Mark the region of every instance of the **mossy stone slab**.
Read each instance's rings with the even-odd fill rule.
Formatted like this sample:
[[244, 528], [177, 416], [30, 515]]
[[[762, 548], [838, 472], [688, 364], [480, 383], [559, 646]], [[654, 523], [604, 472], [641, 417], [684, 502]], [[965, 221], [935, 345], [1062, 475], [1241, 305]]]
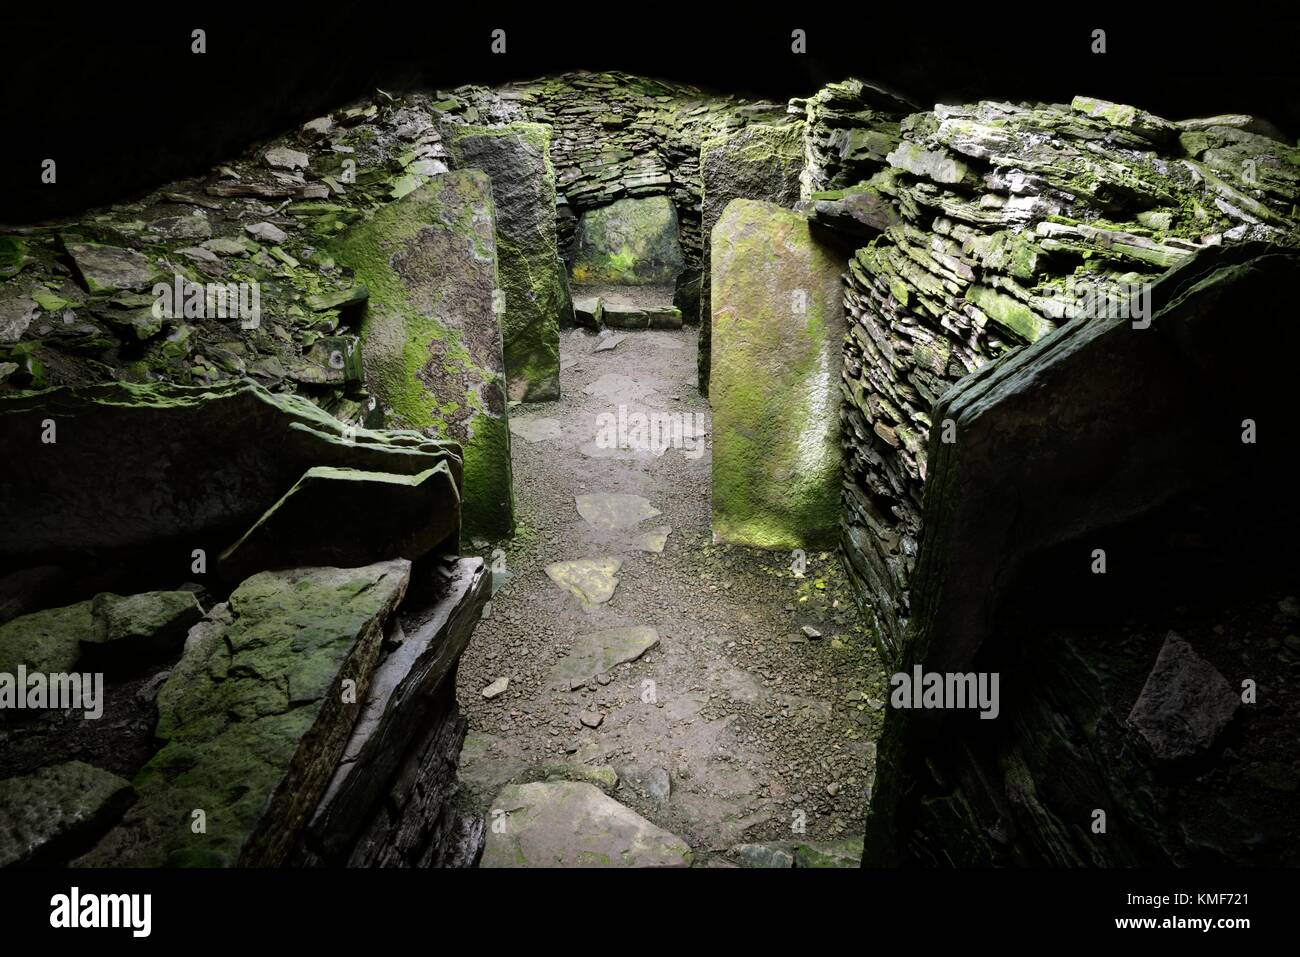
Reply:
[[498, 283], [497, 247], [491, 183], [479, 170], [459, 170], [431, 178], [427, 184], [377, 211], [371, 219], [353, 228], [331, 251], [339, 263], [350, 265], [369, 296], [362, 328], [362, 359], [367, 387], [384, 405], [391, 425], [459, 442], [464, 450], [464, 525], [472, 535], [509, 536], [514, 526], [510, 435], [507, 423], [506, 371], [501, 324], [493, 303]]
[[77, 853], [79, 842], [93, 840], [97, 830], [111, 826], [114, 817], [122, 813], [132, 796], [131, 784], [119, 776], [79, 761], [71, 761], [39, 769], [33, 773], [0, 780], [0, 819], [6, 823], [0, 830], [0, 867], [58, 865], [61, 852]]
[[575, 286], [603, 284], [626, 285], [673, 285], [685, 266], [678, 233], [678, 218], [672, 202], [666, 195], [642, 198], [628, 198], [584, 212], [578, 226], [572, 276]]
[[[192, 632], [183, 657], [159, 692], [157, 736], [164, 744], [133, 780], [139, 799], [117, 827], [77, 863], [82, 866], [278, 866], [287, 858], [308, 815], [316, 806], [341, 757], [367, 691], [383, 640], [385, 623], [405, 594], [411, 563], [400, 559], [358, 568], [309, 568], [260, 573], [245, 581]], [[194, 828], [200, 810], [205, 828]]]
[[572, 308], [557, 239], [555, 171], [550, 156], [551, 128], [545, 124], [519, 122], [496, 127], [465, 125], [454, 128], [450, 148], [458, 169], [482, 169], [490, 178], [496, 213], [496, 234], [501, 295], [501, 318], [509, 399], [529, 402], [559, 399], [559, 328], [561, 316]]
[[716, 540], [764, 548], [830, 547], [837, 540], [841, 477], [838, 382], [845, 325], [841, 276], [845, 261], [813, 239], [805, 216], [770, 203], [739, 199], [729, 204], [712, 235], [712, 380], [710, 398], [713, 409], [713, 529]]

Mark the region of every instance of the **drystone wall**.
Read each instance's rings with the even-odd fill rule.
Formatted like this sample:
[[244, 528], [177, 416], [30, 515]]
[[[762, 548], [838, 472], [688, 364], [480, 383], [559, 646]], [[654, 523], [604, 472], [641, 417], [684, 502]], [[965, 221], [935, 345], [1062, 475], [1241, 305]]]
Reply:
[[860, 183], [808, 194], [811, 216], [832, 229], [876, 236], [856, 251], [846, 278], [846, 308], [851, 320], [843, 370], [844, 544], [851, 571], [870, 601], [883, 645], [897, 655], [910, 617], [909, 589], [919, 541], [929, 445], [943, 425], [932, 420], [933, 405], [956, 381], [989, 363], [1043, 337], [1073, 316], [1122, 311], [1141, 323], [1152, 280], [1205, 248], [1252, 239], [1291, 244], [1300, 236], [1294, 203], [1300, 192], [1300, 152], [1261, 122], [1244, 116], [1175, 123], [1123, 106], [1078, 97], [1070, 105], [1034, 106], [987, 102], [966, 106], [943, 106], [905, 118], [883, 168]]
[[[883, 864], [1085, 866], [1296, 865], [1294, 693], [1282, 676], [1295, 670], [1296, 564], [1289, 545], [1300, 520], [1286, 487], [1300, 460], [1285, 368], [1300, 335], [1279, 309], [1300, 275], [1300, 250], [1270, 243], [1211, 246], [1153, 284], [1151, 326], [1137, 329], [1121, 316], [1074, 319], [1038, 342], [959, 381], [934, 410], [955, 423], [956, 443], [934, 443], [914, 590], [915, 607], [899, 670], [998, 680], [976, 710], [889, 709], [881, 736], [867, 846], [872, 861]], [[1235, 333], [1248, 315], [1275, 347], [1263, 356]], [[1242, 418], [1271, 436], [1257, 443]]]
[[561, 254], [572, 265], [578, 220], [587, 212], [626, 198], [668, 196], [675, 205], [684, 260], [676, 303], [689, 323], [696, 321], [703, 250], [701, 145], [707, 139], [754, 122], [788, 122], [787, 104], [754, 101], [709, 93], [696, 88], [617, 73], [563, 75], [549, 79], [516, 83], [499, 88], [465, 87], [451, 91], [442, 102], [450, 107], [450, 117], [498, 125], [523, 120], [547, 124], [552, 128], [551, 157], [556, 169], [559, 210], [558, 231]]
[[[857, 245], [845, 277], [842, 548], [888, 659], [905, 671], [1002, 675], [1000, 719], [890, 708], [880, 744], [866, 854], [870, 863], [1106, 865], [1275, 862], [1294, 859], [1280, 835], [1295, 824], [1283, 797], [1291, 779], [1275, 774], [1283, 737], [1270, 716], [1240, 707], [1238, 683], [1283, 644], [1290, 598], [1249, 560], [1267, 541], [1268, 518], [1246, 504], [1225, 509], [1222, 487], [1257, 488], [1261, 476], [1293, 469], [1275, 450], [1269, 467], [1242, 460], [1242, 406], [1264, 413], [1279, 406], [1275, 373], [1255, 373], [1230, 328], [1240, 309], [1265, 330], [1278, 323], [1300, 239], [1300, 150], [1269, 123], [1246, 115], [1172, 121], [1126, 106], [1077, 96], [1070, 104], [947, 104], [899, 118], [817, 119], [839, 97], [825, 91], [805, 101], [808, 130], [802, 209], [817, 223]], [[1080, 536], [1108, 535], [1115, 546], [1141, 553], [1144, 568], [1216, 568], [1206, 593], [1238, 596], [1189, 612], [1186, 586], [1133, 587], [1122, 605], [1079, 568]], [[1255, 784], [1252, 809], [1227, 798], [1224, 782], [1244, 776]], [[825, 144], [859, 143], [856, 169], [838, 168]], [[1286, 353], [1289, 334], [1280, 326], [1262, 334]], [[1206, 823], [1206, 801], [1229, 808], [1225, 817]], [[1244, 630], [1223, 649], [1224, 619]], [[1199, 517], [1195, 534], [1178, 506]], [[1098, 839], [1099, 810], [1111, 829]]]

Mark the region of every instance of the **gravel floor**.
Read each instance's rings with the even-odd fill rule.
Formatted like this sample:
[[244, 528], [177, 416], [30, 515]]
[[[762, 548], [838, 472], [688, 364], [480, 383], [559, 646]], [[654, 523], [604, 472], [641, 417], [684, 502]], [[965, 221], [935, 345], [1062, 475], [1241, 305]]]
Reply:
[[[637, 447], [636, 413], [683, 413], [685, 423], [708, 425], [708, 407], [695, 386], [697, 329], [684, 330], [624, 333], [613, 350], [593, 351], [608, 339], [579, 329], [562, 333], [563, 396], [559, 402], [515, 407], [511, 423], [519, 531], [510, 543], [477, 543], [504, 580], [460, 665], [459, 699], [472, 727], [462, 769], [487, 809], [497, 785], [548, 765], [564, 764], [573, 778], [607, 765], [620, 775], [614, 797], [687, 840], [701, 863], [741, 842], [826, 840], [860, 833], [869, 797], [874, 751], [886, 694], [886, 676], [833, 553], [808, 554], [803, 576], [794, 575], [792, 555], [713, 544], [710, 528], [710, 455], [707, 440], [661, 450]], [[649, 624], [660, 634], [658, 647], [575, 690], [555, 690], [547, 676], [577, 636], [606, 628]], [[621, 558], [617, 588], [608, 602], [586, 607], [547, 576], [545, 566], [559, 560]], [[574, 497], [599, 492], [642, 496], [661, 513], [625, 530], [598, 529], [579, 515]], [[661, 555], [633, 547], [638, 534], [666, 525], [672, 529]], [[626, 448], [599, 439], [621, 412], [633, 433]], [[481, 692], [505, 676], [508, 689], [489, 700]], [[669, 797], [662, 794], [663, 771], [672, 785]]]

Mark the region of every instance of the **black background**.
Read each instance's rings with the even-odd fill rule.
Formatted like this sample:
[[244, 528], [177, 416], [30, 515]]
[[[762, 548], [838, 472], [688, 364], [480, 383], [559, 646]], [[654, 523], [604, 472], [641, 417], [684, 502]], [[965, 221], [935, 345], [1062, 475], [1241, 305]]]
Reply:
[[[902, 3], [880, 11], [873, 3], [705, 6], [701, 4], [555, 4], [525, 7], [481, 2], [404, 4], [349, 0], [339, 3], [196, 6], [126, 4], [84, 9], [55, 4], [10, 6], [0, 25], [0, 125], [7, 143], [1, 154], [0, 222], [25, 223], [131, 197], [172, 179], [201, 173], [249, 145], [374, 91], [527, 78], [574, 69], [618, 69], [773, 99], [810, 94], [827, 81], [856, 76], [893, 88], [923, 106], [985, 98], [1066, 101], [1078, 93], [1131, 103], [1170, 117], [1246, 111], [1271, 118], [1293, 137], [1300, 135], [1300, 53], [1286, 4], [1244, 3], [1206, 15], [1204, 4], [1088, 5], [1063, 11], [1044, 5]], [[55, 157], [59, 176], [55, 188], [40, 184], [41, 160]], [[507, 30], [507, 54], [490, 53], [490, 33], [497, 27]], [[790, 35], [795, 26], [807, 31], [808, 53], [792, 54]], [[190, 53], [192, 28], [207, 30], [207, 54]], [[1095, 27], [1107, 30], [1107, 53], [1095, 56], [1090, 50]]]
[[[126, 949], [154, 944], [173, 954], [205, 953], [227, 944], [257, 954], [274, 942], [276, 951], [297, 954], [367, 954], [398, 947], [436, 954], [451, 947], [491, 954], [511, 943], [583, 950], [678, 950], [735, 953], [751, 942], [757, 952], [931, 954], [952, 943], [956, 953], [996, 952], [999, 945], [1026, 944], [1015, 953], [1063, 953], [1085, 941], [1127, 939], [1144, 951], [1186, 954], [1202, 947], [1215, 953], [1251, 952], [1292, 935], [1300, 875], [1295, 871], [1046, 871], [724, 870], [698, 868], [686, 872], [658, 870], [535, 872], [524, 870], [246, 870], [0, 871], [0, 913], [6, 945], [59, 945], [79, 953], [87, 945]], [[150, 893], [153, 930], [147, 941], [133, 939], [128, 930], [51, 929], [51, 898], [76, 886], [82, 894]], [[1115, 918], [1248, 918], [1248, 929], [1116, 929]], [[1246, 894], [1246, 904], [1147, 906], [1128, 904], [1128, 895], [1173, 895], [1179, 893]]]
[[[1044, 6], [897, 4], [882, 14], [866, 3], [708, 8], [697, 5], [551, 5], [523, 11], [485, 3], [397, 5], [374, 2], [181, 8], [123, 4], [99, 11], [52, 5], [11, 5], [0, 18], [0, 174], [0, 221], [21, 224], [128, 197], [174, 178], [197, 174], [262, 139], [374, 90], [526, 78], [572, 69], [619, 69], [776, 99], [808, 94], [827, 81], [854, 75], [894, 88], [922, 105], [981, 98], [1065, 100], [1078, 93], [1129, 102], [1173, 118], [1222, 112], [1256, 112], [1300, 136], [1300, 71], [1295, 30], [1283, 5], [1236, 4], [1206, 17], [1204, 4], [1163, 5], [1157, 10], [1091, 4], [1062, 14]], [[803, 950], [824, 931], [827, 943], [923, 945], [950, 933], [969, 943], [1016, 939], [1047, 941], [1113, 932], [1113, 917], [1152, 913], [1122, 905], [1127, 892], [1249, 889], [1256, 928], [1278, 930], [1294, 912], [1296, 873], [917, 874], [827, 872], [817, 878], [748, 873], [713, 880], [705, 870], [680, 879], [641, 874], [625, 878], [653, 906], [629, 925], [602, 927], [616, 947], [620, 930], [670, 944], [710, 927], [734, 943], [749, 933], [799, 932]], [[496, 943], [503, 930], [591, 932], [584, 903], [609, 895], [608, 877], [589, 874], [541, 880], [479, 873], [363, 874], [0, 874], [0, 916], [8, 943], [48, 931], [49, 896], [77, 884], [91, 890], [154, 892], [155, 940], [168, 943], [290, 938], [299, 944], [384, 943], [391, 928], [437, 947], [457, 933]], [[40, 162], [50, 156], [60, 164], [57, 187], [40, 185]], [[790, 53], [790, 30], [807, 29], [809, 53]], [[490, 31], [507, 29], [508, 54], [490, 54]], [[190, 54], [190, 30], [206, 29], [208, 53]], [[1090, 53], [1092, 29], [1107, 29], [1108, 53]], [[84, 932], [80, 942], [108, 943], [115, 932]], [[1181, 949], [1193, 934], [1163, 936]], [[1249, 937], [1205, 935], [1231, 945]]]

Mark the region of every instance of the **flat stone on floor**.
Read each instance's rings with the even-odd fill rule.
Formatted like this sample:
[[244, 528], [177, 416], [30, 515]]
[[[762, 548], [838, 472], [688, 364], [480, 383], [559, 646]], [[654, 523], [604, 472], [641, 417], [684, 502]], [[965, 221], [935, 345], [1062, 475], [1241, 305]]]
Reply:
[[672, 530], [670, 526], [661, 526], [649, 530], [639, 535], [636, 540], [635, 547], [641, 551], [659, 554], [663, 552], [668, 537]]
[[553, 563], [544, 569], [552, 581], [579, 599], [585, 607], [606, 602], [611, 598], [619, 582], [615, 576], [622, 564], [621, 559], [607, 557], [595, 559], [583, 559]]
[[689, 867], [692, 854], [684, 840], [660, 828], [608, 796], [592, 784], [558, 781], [507, 786], [498, 794], [490, 810], [495, 821], [504, 812], [503, 827], [489, 827], [480, 867]]
[[571, 651], [557, 662], [551, 673], [551, 683], [568, 686], [583, 683], [609, 671], [620, 664], [635, 660], [659, 644], [659, 635], [652, 626], [630, 626], [602, 630], [577, 637]]
[[660, 511], [652, 506], [648, 500], [641, 496], [616, 493], [591, 493], [575, 496], [577, 509], [582, 518], [595, 527], [610, 530], [629, 528], [647, 519], [660, 515]]
[[628, 403], [639, 399], [653, 391], [653, 386], [625, 375], [614, 373], [608, 373], [601, 376], [582, 390], [587, 396], [597, 396], [612, 402]]
[[559, 420], [552, 418], [511, 417], [509, 423], [511, 433], [530, 443], [537, 443], [545, 441], [554, 441], [562, 438], [562, 430]]

